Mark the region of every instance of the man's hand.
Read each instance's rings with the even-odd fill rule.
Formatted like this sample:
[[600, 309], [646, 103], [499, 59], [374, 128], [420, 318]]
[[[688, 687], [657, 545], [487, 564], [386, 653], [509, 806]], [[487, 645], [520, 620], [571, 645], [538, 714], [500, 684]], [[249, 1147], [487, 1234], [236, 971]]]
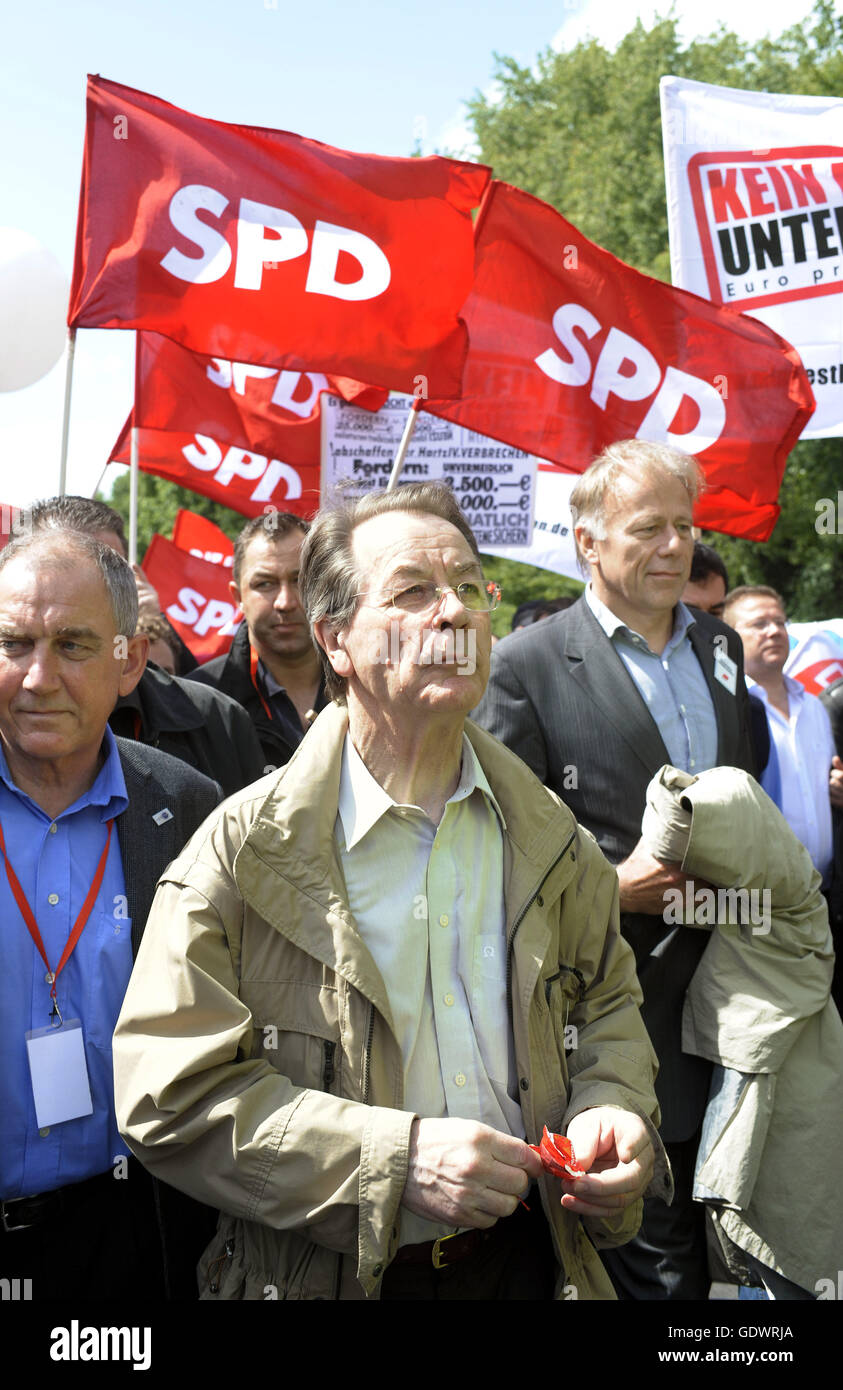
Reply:
[[155, 617], [160, 615], [161, 611], [159, 596], [144, 574], [139, 564], [133, 564], [132, 568], [135, 578], [138, 597], [139, 617]]
[[416, 1119], [412, 1125], [409, 1155], [409, 1169], [402, 1204], [418, 1216], [456, 1226], [489, 1229], [499, 1218], [511, 1215], [529, 1185], [529, 1180], [542, 1174], [542, 1162], [523, 1140], [495, 1130], [481, 1123], [447, 1117], [439, 1119]]
[[566, 1130], [577, 1160], [587, 1171], [587, 1175], [578, 1179], [564, 1178], [561, 1203], [564, 1208], [583, 1216], [606, 1217], [629, 1205], [642, 1196], [652, 1177], [655, 1158], [653, 1146], [643, 1121], [633, 1112], [605, 1107], [597, 1107], [580, 1112], [571, 1122]]
[[616, 866], [620, 888], [620, 910], [626, 912], [635, 912], [662, 915], [665, 907], [665, 892], [677, 888], [683, 891], [688, 877], [677, 865], [665, 863], [654, 858], [640, 839], [628, 857]]
[[829, 777], [829, 793], [832, 806], [843, 807], [843, 761], [838, 755], [833, 756]]

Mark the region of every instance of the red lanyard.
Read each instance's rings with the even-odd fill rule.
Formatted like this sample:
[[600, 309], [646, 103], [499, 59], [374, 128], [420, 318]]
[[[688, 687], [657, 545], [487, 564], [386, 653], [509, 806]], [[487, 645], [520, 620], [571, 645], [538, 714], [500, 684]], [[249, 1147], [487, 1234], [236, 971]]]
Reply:
[[265, 712], [271, 721], [273, 718], [272, 709], [265, 698], [258, 683], [257, 672], [259, 661], [258, 653], [254, 649], [250, 647], [250, 673], [252, 682], [255, 688]]
[[51, 971], [41, 935], [36, 920], [7, 855], [2, 827], [0, 822], [0, 850], [4, 859], [7, 877], [13, 894], [33, 940], [46, 966], [48, 981], [51, 985], [50, 996], [53, 1002], [53, 1016], [58, 1014], [56, 999], [56, 980], [70, 957], [90, 915], [100, 889], [105, 870], [114, 820], [107, 821], [108, 830], [105, 844], [99, 860], [93, 881], [68, 939], [55, 973]]

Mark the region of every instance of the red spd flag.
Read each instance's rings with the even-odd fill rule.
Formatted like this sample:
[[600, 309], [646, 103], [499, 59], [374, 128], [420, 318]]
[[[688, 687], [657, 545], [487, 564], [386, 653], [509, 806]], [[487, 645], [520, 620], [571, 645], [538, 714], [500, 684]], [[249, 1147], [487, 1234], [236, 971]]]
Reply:
[[88, 77], [86, 134], [74, 271], [68, 320], [70, 326], [154, 329], [196, 351], [269, 366], [340, 373], [412, 394], [417, 387], [443, 398], [459, 394], [468, 336], [458, 312], [471, 287], [474, 258], [471, 212], [481, 200], [491, 174], [487, 167], [443, 158], [391, 158], [350, 153], [284, 132], [199, 118], [153, 96], [97, 77]]
[[142, 469], [214, 499], [251, 517], [272, 506], [309, 517], [318, 507], [320, 455], [320, 395], [328, 390], [368, 409], [379, 409], [388, 393], [347, 378], [231, 362], [192, 353], [156, 333], [139, 334], [135, 408], [112, 451], [110, 462], [129, 463], [130, 429], [136, 423], [140, 429], [139, 454]]
[[585, 238], [550, 206], [511, 186], [494, 181], [478, 220], [475, 285], [463, 311], [471, 337], [461, 401], [425, 401], [422, 408], [551, 461], [569, 472], [582, 472], [610, 442], [635, 437], [668, 444], [699, 458], [708, 488], [694, 512], [698, 526], [758, 540], [769, 538], [779, 513], [777, 497], [787, 457], [813, 410], [812, 391], [796, 350], [765, 325], [637, 272]]
[[174, 545], [209, 563], [220, 565], [230, 570], [233, 565], [234, 545], [226, 534], [214, 523], [207, 518], [186, 509], [179, 509], [174, 522], [172, 540]]
[[213, 564], [190, 554], [159, 535], [154, 534], [144, 557], [142, 570], [158, 593], [163, 612], [200, 664], [228, 651], [234, 634], [242, 620], [242, 615], [228, 588], [230, 571], [220, 564]]

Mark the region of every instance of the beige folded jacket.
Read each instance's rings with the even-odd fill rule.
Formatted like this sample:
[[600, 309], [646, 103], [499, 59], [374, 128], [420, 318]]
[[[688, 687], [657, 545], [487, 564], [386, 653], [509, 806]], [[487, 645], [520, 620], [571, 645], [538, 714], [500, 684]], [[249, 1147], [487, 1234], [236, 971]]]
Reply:
[[669, 909], [690, 929], [711, 929], [711, 938], [687, 991], [683, 1015], [683, 1049], [716, 1064], [695, 1177], [695, 1196], [706, 1203], [720, 1232], [736, 1247], [733, 1273], [744, 1278], [738, 1255], [742, 1249], [812, 1293], [823, 1289], [820, 1280], [836, 1280], [843, 1252], [843, 1027], [829, 995], [834, 959], [825, 901], [811, 859], [772, 801], [748, 773], [723, 766], [694, 777], [665, 765], [651, 781], [641, 830], [645, 843], [657, 859], [680, 864], [694, 883]]

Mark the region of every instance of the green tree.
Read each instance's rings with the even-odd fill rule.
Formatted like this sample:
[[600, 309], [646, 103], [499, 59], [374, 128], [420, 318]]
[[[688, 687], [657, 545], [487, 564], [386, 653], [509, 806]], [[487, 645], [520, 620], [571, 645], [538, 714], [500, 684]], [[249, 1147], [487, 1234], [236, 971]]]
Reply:
[[[248, 519], [239, 513], [194, 492], [153, 475], [141, 472], [138, 481], [138, 556], [141, 561], [154, 532], [170, 538], [177, 511], [181, 508], [188, 509], [214, 522], [233, 541]], [[100, 499], [108, 502], [122, 516], [128, 536], [130, 475], [127, 469], [116, 479], [111, 496], [107, 498], [98, 493]]]
[[511, 629], [512, 616], [519, 605], [529, 599], [554, 598], [564, 596], [577, 597], [582, 591], [582, 583], [527, 564], [491, 555], [482, 555], [485, 573], [500, 584], [503, 596], [500, 606], [492, 615], [492, 632], [499, 637], [506, 635]]
[[[670, 272], [658, 79], [667, 74], [751, 90], [838, 95], [843, 91], [843, 18], [835, 15], [832, 0], [817, 0], [809, 22], [750, 46], [724, 27], [682, 46], [676, 18], [661, 18], [647, 30], [639, 20], [612, 53], [594, 40], [583, 41], [567, 52], [544, 51], [531, 69], [497, 55], [496, 96], [477, 95], [467, 105], [483, 161], [491, 164], [497, 177], [521, 187], [553, 205], [584, 234], [639, 270], [669, 282]], [[836, 498], [838, 483], [843, 481], [843, 439], [801, 442], [791, 453], [779, 498], [782, 514], [770, 541], [763, 543], [706, 535], [726, 559], [733, 583], [752, 581], [772, 584], [784, 594], [791, 617], [803, 619], [837, 616], [843, 609], [843, 547], [838, 536], [818, 534], [815, 526], [819, 498]]]

